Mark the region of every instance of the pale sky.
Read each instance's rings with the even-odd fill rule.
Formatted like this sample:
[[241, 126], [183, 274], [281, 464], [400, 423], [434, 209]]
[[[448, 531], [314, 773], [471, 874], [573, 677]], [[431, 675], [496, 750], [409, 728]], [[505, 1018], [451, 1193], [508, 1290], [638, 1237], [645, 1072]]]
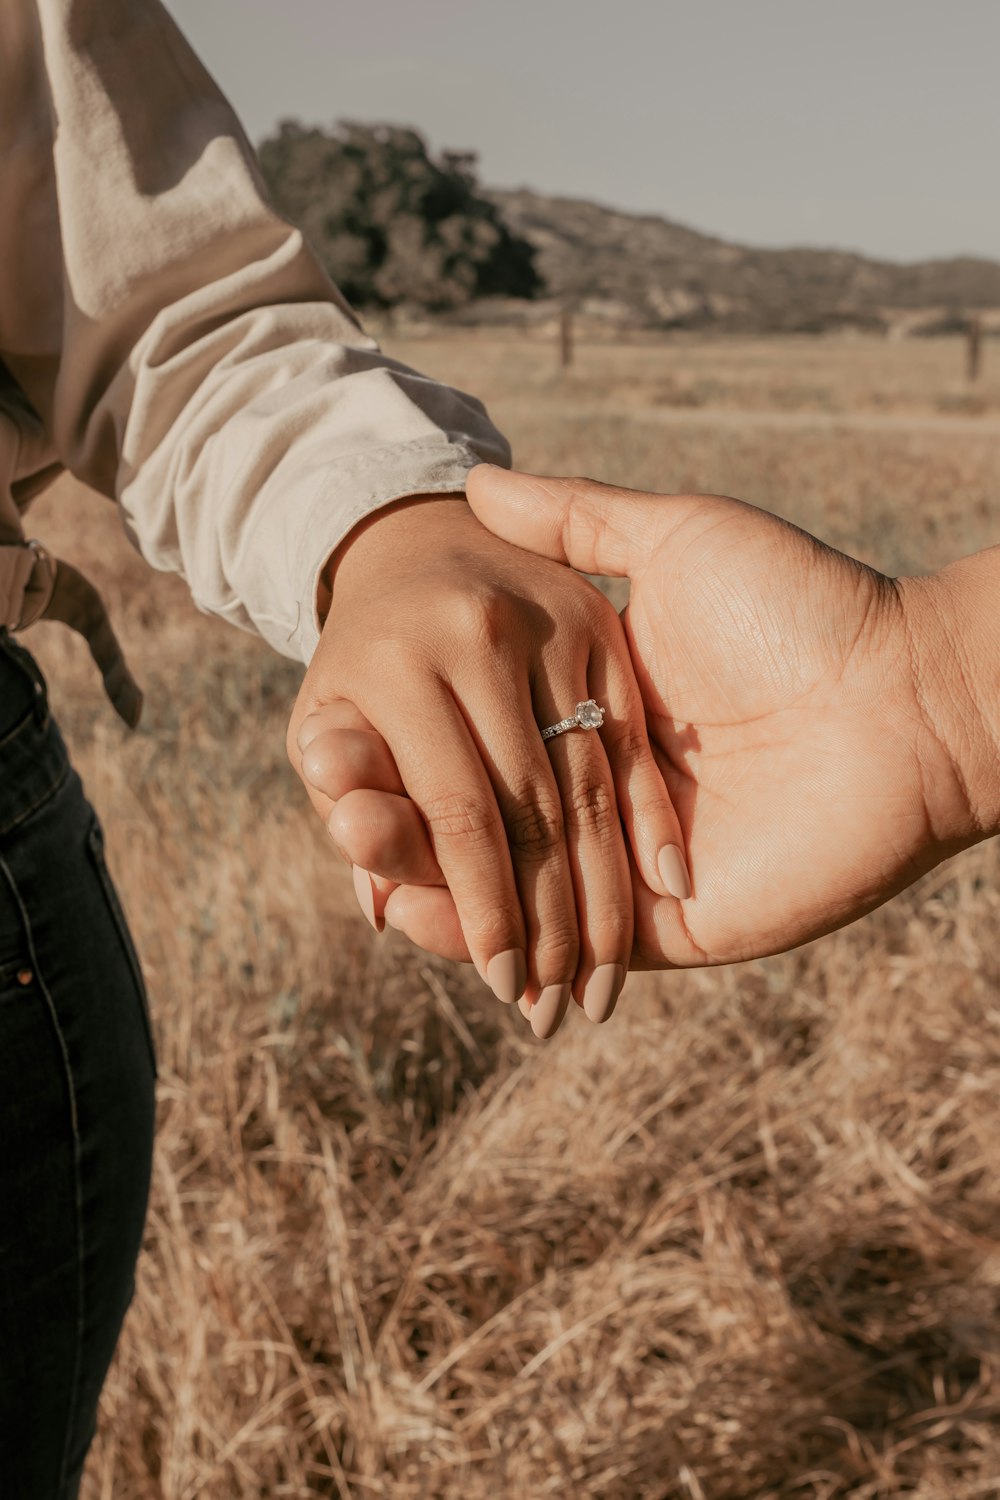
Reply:
[[524, 186], [664, 215], [697, 229], [751, 244], [840, 247], [903, 260], [966, 253], [1000, 258], [1000, 0], [613, 0], [166, 0], [171, 11], [235, 107], [255, 143], [284, 115], [322, 126], [338, 118], [415, 125], [433, 147], [478, 151], [481, 181], [492, 186]]

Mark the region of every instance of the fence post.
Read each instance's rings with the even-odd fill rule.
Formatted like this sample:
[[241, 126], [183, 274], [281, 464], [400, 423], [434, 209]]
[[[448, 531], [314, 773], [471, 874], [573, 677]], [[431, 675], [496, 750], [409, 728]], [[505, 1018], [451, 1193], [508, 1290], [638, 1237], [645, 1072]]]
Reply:
[[978, 379], [980, 373], [981, 359], [982, 319], [976, 314], [968, 319], [966, 330], [967, 334], [966, 365], [967, 377], [970, 382]]
[[573, 304], [567, 300], [561, 303], [559, 319], [559, 346], [560, 368], [565, 370], [571, 365], [573, 358]]

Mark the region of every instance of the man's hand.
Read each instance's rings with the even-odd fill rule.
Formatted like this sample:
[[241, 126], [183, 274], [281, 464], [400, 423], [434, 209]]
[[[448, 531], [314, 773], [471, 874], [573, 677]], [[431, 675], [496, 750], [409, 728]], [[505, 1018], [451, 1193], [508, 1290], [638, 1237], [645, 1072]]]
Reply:
[[[929, 580], [891, 580], [764, 511], [727, 497], [643, 495], [582, 480], [542, 479], [483, 466], [469, 475], [469, 503], [482, 522], [511, 542], [589, 573], [630, 576], [632, 597], [622, 619], [642, 695], [651, 742], [680, 819], [694, 886], [690, 901], [665, 900], [632, 874], [636, 922], [632, 967], [662, 967], [729, 962], [782, 951], [843, 925], [884, 901], [943, 858], [985, 835], [946, 732], [930, 701], [920, 663], [933, 658], [933, 589]], [[444, 887], [425, 884], [434, 877], [418, 823], [405, 801], [385, 799], [374, 760], [370, 768], [354, 763], [355, 789], [343, 778], [334, 823], [339, 846], [400, 885], [385, 902], [386, 919], [424, 946], [460, 957], [461, 945]]]

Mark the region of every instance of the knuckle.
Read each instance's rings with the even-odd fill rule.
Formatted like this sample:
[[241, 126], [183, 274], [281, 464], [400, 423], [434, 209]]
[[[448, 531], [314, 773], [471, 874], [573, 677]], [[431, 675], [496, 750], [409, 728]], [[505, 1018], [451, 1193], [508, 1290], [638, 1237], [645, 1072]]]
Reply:
[[535, 965], [540, 983], [569, 982], [575, 975], [579, 961], [580, 947], [578, 934], [575, 929], [571, 931], [561, 930], [548, 923], [535, 946]]
[[665, 836], [671, 833], [675, 814], [666, 787], [662, 786], [658, 796], [655, 792], [632, 799], [630, 811], [631, 819], [637, 827], [659, 831]]
[[588, 835], [606, 835], [619, 825], [617, 802], [611, 790], [603, 780], [592, 779], [574, 786], [568, 800], [567, 813], [567, 824], [573, 832]]
[[478, 800], [459, 793], [446, 793], [425, 801], [421, 810], [435, 841], [449, 843], [461, 840], [477, 846], [503, 837], [503, 830], [496, 807], [483, 800]]
[[516, 607], [510, 597], [500, 590], [481, 590], [466, 591], [454, 596], [450, 608], [450, 622], [457, 640], [478, 651], [484, 649], [495, 651], [510, 640], [515, 625]]
[[603, 944], [626, 955], [630, 949], [634, 926], [634, 909], [630, 894], [627, 904], [620, 899], [609, 895], [601, 904], [599, 926]]
[[616, 760], [630, 764], [634, 764], [644, 759], [650, 754], [647, 737], [644, 731], [635, 724], [627, 722], [619, 725], [607, 724], [603, 738], [607, 750]]
[[500, 952], [523, 944], [523, 926], [520, 908], [507, 904], [494, 902], [480, 910], [463, 915], [463, 929], [470, 949], [491, 953]]
[[531, 797], [519, 803], [506, 819], [507, 833], [512, 855], [528, 859], [544, 858], [560, 848], [565, 840], [565, 827], [562, 809], [556, 802], [537, 797]]

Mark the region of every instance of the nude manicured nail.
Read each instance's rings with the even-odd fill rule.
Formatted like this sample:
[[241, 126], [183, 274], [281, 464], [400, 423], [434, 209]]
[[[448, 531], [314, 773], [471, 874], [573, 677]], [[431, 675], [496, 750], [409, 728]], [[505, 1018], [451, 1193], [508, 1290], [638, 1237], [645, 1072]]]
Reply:
[[690, 898], [692, 889], [688, 869], [681, 851], [677, 845], [671, 844], [661, 849], [658, 856], [658, 868], [660, 877], [670, 894], [679, 899], [684, 900]]
[[599, 1024], [609, 1019], [613, 1012], [625, 980], [625, 971], [622, 966], [615, 964], [606, 964], [598, 967], [591, 976], [585, 988], [583, 998], [583, 1009], [589, 1020]]
[[526, 1019], [530, 1019], [533, 1002], [531, 1002], [523, 995], [517, 1002], [519, 1011]]
[[362, 867], [355, 865], [353, 869], [353, 882], [359, 904], [364, 915], [377, 933], [381, 933], [385, 927], [384, 919], [379, 919], [376, 915], [374, 896], [374, 887], [369, 873]]
[[512, 1004], [523, 995], [527, 980], [525, 953], [518, 949], [507, 950], [490, 960], [486, 968], [486, 981], [499, 1000], [506, 1004]]
[[571, 986], [567, 984], [558, 984], [545, 987], [531, 1008], [530, 1021], [534, 1036], [545, 1040], [555, 1034], [565, 1015], [571, 996]]

